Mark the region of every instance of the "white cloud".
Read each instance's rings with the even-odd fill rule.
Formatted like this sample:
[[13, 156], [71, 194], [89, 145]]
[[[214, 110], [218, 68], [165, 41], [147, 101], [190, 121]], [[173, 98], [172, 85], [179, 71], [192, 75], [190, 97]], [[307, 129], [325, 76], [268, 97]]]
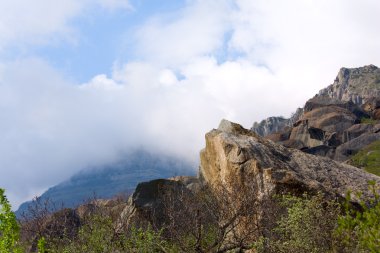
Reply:
[[78, 40], [79, 32], [70, 22], [76, 17], [83, 15], [85, 10], [92, 6], [99, 6], [108, 10], [123, 9], [131, 10], [133, 8], [127, 0], [67, 0], [63, 1], [57, 0], [36, 0], [32, 1], [28, 0], [0, 0], [0, 52], [9, 46], [21, 46], [37, 44], [44, 44], [53, 43], [64, 40], [74, 44]]
[[144, 58], [144, 60], [153, 61], [157, 64], [168, 64], [172, 66], [177, 66], [190, 61], [195, 57], [211, 54], [223, 45], [223, 37], [225, 32], [229, 30], [229, 15], [228, 11], [231, 6], [227, 0], [208, 0], [206, 1], [189, 1], [188, 6], [174, 13], [168, 13], [156, 16], [148, 20], [146, 24], [139, 28], [136, 34], [136, 41], [135, 45], [138, 56]]
[[[238, 122], [249, 128], [254, 121], [273, 115], [288, 115], [320, 89], [332, 82], [341, 66], [354, 67], [372, 63], [379, 65], [380, 35], [377, 31], [377, 25], [380, 21], [380, 3], [370, 0], [356, 1], [298, 0], [279, 1], [269, 0], [240, 0], [234, 1], [192, 0], [183, 9], [153, 17], [136, 29], [133, 48], [139, 60], [116, 64], [112, 76], [100, 74], [82, 85], [70, 83], [45, 62], [34, 59], [4, 62], [0, 66], [0, 153], [0, 168], [7, 168], [0, 180], [0, 185], [9, 189], [14, 202], [18, 202], [74, 173], [85, 166], [102, 163], [112, 160], [122, 151], [134, 146], [142, 146], [151, 150], [171, 153], [195, 161], [204, 143], [204, 134], [219, 123], [223, 117]], [[27, 1], [17, 0], [11, 3], [24, 4], [31, 9], [30, 17], [20, 17], [22, 12], [8, 1], [6, 8], [0, 8], [0, 28], [5, 42], [18, 41], [25, 42], [26, 38], [47, 38], [76, 28], [68, 26], [68, 20], [83, 10], [83, 3], [74, 1], [55, 15], [43, 16], [42, 1], [33, 6]], [[111, 6], [123, 8], [124, 1], [104, 1]], [[55, 6], [45, 6], [53, 14], [61, 5], [57, 1]], [[17, 13], [4, 18], [3, 13]], [[22, 22], [17, 24], [18, 16]], [[226, 57], [219, 57], [221, 52]]]
[[134, 10], [133, 9], [133, 7], [128, 0], [98, 0], [100, 4], [102, 7], [112, 11], [118, 9]]
[[329, 1], [325, 0], [315, 1], [291, 0], [287, 1], [259, 0], [255, 1], [243, 0], [237, 0], [238, 10], [234, 15], [234, 32], [229, 45], [232, 49], [239, 50], [245, 53], [250, 61], [268, 66], [273, 72], [277, 76], [287, 83], [289, 88], [300, 89], [306, 89], [304, 94], [311, 95], [314, 90], [324, 87], [332, 80], [341, 66], [352, 67], [370, 64], [379, 64], [377, 43], [380, 42], [380, 37], [375, 24], [380, 22], [380, 3], [372, 0], [357, 1]]
[[73, 30], [67, 23], [71, 18], [79, 14], [83, 7], [83, 1], [72, 0], [64, 1], [58, 1], [54, 0], [50, 1], [38, 0], [34, 1], [22, 0], [12, 0], [14, 1], [0, 0], [0, 49], [14, 43], [37, 43], [46, 42], [46, 40], [53, 40], [55, 35], [58, 34], [70, 37]]

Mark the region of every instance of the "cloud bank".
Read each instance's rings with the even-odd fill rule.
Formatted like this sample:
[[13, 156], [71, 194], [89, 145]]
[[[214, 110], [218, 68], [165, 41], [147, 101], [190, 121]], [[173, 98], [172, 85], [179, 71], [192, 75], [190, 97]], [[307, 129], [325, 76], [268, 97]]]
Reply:
[[[0, 64], [0, 151], [1, 186], [7, 189], [14, 204], [32, 196], [59, 182], [85, 167], [111, 162], [130, 148], [142, 147], [153, 152], [161, 152], [178, 156], [196, 163], [199, 151], [204, 145], [204, 134], [219, 123], [223, 117], [240, 123], [249, 128], [253, 122], [274, 115], [288, 116], [307, 99], [332, 82], [340, 67], [354, 67], [369, 64], [380, 64], [379, 54], [380, 35], [377, 31], [377, 25], [380, 21], [380, 3], [369, 0], [360, 1], [290, 0], [286, 1], [242, 0], [193, 0], [177, 11], [157, 14], [134, 28], [133, 36], [119, 43], [129, 44], [128, 60], [115, 59], [112, 75], [99, 74], [84, 84], [74, 83], [43, 59], [35, 57], [2, 60]], [[3, 17], [3, 13], [18, 13], [20, 17], [27, 11], [10, 5], [0, 9], [1, 48], [5, 49], [10, 43], [25, 43], [26, 38], [37, 43], [53, 43], [58, 33], [60, 39], [75, 38], [75, 33], [81, 33], [69, 21], [75, 16], [82, 15], [89, 3], [85, 1], [65, 1], [64, 5], [59, 3], [48, 5], [51, 15], [40, 15], [40, 9], [31, 5], [30, 16], [23, 17], [23, 22], [31, 26], [16, 25], [10, 29], [18, 16]], [[125, 1], [99, 1], [98, 5], [109, 10], [115, 8], [132, 10], [132, 5]], [[19, 4], [29, 6], [29, 1], [18, 0]]]

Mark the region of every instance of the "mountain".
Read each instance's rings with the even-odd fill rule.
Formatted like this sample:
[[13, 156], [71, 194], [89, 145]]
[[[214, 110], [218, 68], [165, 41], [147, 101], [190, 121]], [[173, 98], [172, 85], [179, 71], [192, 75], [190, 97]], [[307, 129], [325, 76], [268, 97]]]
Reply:
[[317, 96], [318, 97], [327, 97], [340, 100], [341, 101], [350, 102], [361, 105], [369, 101], [367, 100], [374, 97], [380, 97], [380, 69], [373, 65], [367, 65], [367, 66], [356, 68], [341, 68], [333, 84], [330, 85], [326, 88], [321, 90]]
[[292, 115], [290, 118], [285, 118], [281, 116], [272, 117], [262, 120], [260, 123], [255, 121], [252, 127], [251, 130], [255, 132], [261, 136], [266, 136], [273, 133], [283, 130], [284, 128], [291, 127], [294, 123], [298, 121], [303, 112], [303, 108], [298, 108]]
[[[355, 69], [341, 69], [334, 84], [307, 101], [304, 107], [289, 119], [273, 117], [261, 124], [261, 134], [270, 133], [264, 137], [233, 122], [222, 120], [218, 128], [212, 130], [205, 135], [206, 146], [200, 153], [199, 177], [177, 176], [168, 178], [174, 168], [188, 168], [179, 160], [154, 155], [141, 151], [134, 153], [111, 166], [90, 172], [84, 172], [75, 176], [67, 182], [52, 188], [44, 195], [67, 194], [69, 199], [81, 192], [86, 192], [93, 187], [103, 187], [114, 190], [121, 184], [123, 190], [136, 189], [127, 200], [117, 198], [94, 200], [75, 209], [64, 209], [54, 214], [47, 214], [42, 223], [26, 223], [41, 225], [41, 233], [31, 235], [32, 247], [35, 250], [40, 235], [46, 238], [65, 238], [65, 231], [71, 231], [69, 241], [77, 240], [79, 228], [86, 226], [86, 220], [91, 222], [91, 218], [111, 218], [113, 230], [105, 230], [107, 234], [118, 235], [133, 231], [137, 226], [139, 235], [148, 227], [160, 231], [185, 252], [246, 252], [264, 236], [266, 243], [278, 238], [277, 229], [284, 217], [291, 222], [285, 224], [290, 230], [294, 229], [292, 214], [296, 213], [298, 222], [304, 224], [312, 216], [309, 212], [303, 213], [301, 209], [312, 209], [321, 213], [310, 220], [318, 227], [295, 227], [297, 231], [297, 241], [301, 230], [308, 235], [313, 231], [313, 236], [329, 229], [317, 243], [331, 239], [336, 231], [340, 205], [344, 203], [348, 215], [359, 211], [379, 210], [373, 200], [378, 198], [380, 179], [372, 170], [378, 168], [380, 149], [380, 100], [378, 93], [377, 79], [379, 72], [377, 67], [371, 65]], [[369, 224], [372, 232], [378, 228], [378, 219], [373, 218]], [[352, 236], [354, 243], [360, 242], [355, 238], [358, 224], [353, 226]], [[308, 206], [303, 204], [315, 198], [319, 199], [316, 205]], [[348, 164], [364, 165], [372, 174]], [[331, 244], [329, 248], [346, 247], [338, 241], [337, 245]], [[352, 81], [358, 74], [362, 82]], [[153, 180], [136, 184], [138, 180], [147, 181], [150, 176]], [[285, 201], [298, 209], [284, 205]], [[115, 245], [112, 240], [102, 242]], [[191, 250], [183, 248], [187, 243]], [[88, 241], [79, 241], [87, 246]], [[301, 202], [295, 198], [303, 196]], [[302, 252], [306, 249], [301, 244]], [[88, 231], [93, 236], [93, 230]]]
[[[146, 181], [158, 178], [167, 178], [182, 174], [188, 174], [195, 171], [191, 164], [180, 159], [159, 154], [152, 154], [142, 150], [138, 150], [125, 155], [117, 162], [102, 167], [87, 169], [73, 176], [68, 180], [50, 188], [41, 195], [41, 200], [50, 199], [58, 208], [62, 205], [65, 207], [74, 207], [88, 200], [95, 198], [110, 198], [118, 194], [124, 194], [128, 195], [133, 192], [139, 182]], [[27, 211], [28, 207], [31, 203], [31, 200], [20, 205], [19, 209], [15, 212], [18, 217], [25, 211]]]
[[262, 131], [254, 125], [253, 130], [273, 141], [290, 148], [295, 148], [311, 154], [328, 157], [341, 162], [347, 161], [355, 154], [375, 141], [380, 140], [380, 69], [373, 65], [370, 65], [358, 68], [341, 68], [334, 82], [306, 102], [304, 107], [298, 110], [297, 118], [290, 124], [287, 120], [277, 121], [273, 121], [271, 117], [265, 120], [260, 123], [262, 128], [268, 128], [268, 131]]

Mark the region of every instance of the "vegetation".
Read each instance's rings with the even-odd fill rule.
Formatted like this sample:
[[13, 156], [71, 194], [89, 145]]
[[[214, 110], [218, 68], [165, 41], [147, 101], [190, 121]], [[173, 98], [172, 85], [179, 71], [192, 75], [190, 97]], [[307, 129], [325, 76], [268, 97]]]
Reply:
[[9, 202], [4, 193], [4, 189], [0, 189], [0, 252], [15, 252], [13, 253], [23, 252], [23, 251], [19, 244], [19, 232], [20, 228], [17, 222], [15, 214], [11, 210], [11, 206]]
[[339, 205], [333, 201], [326, 201], [322, 194], [311, 196], [305, 194], [301, 197], [298, 197], [290, 195], [285, 195], [281, 197], [280, 202], [281, 205], [286, 208], [285, 214], [278, 220], [277, 225], [274, 230], [275, 235], [274, 240], [269, 242], [269, 251], [274, 252], [291, 252], [298, 253], [306, 252], [310, 253], [329, 252], [333, 249], [334, 241], [333, 234], [340, 211]]
[[354, 166], [365, 169], [366, 171], [374, 174], [380, 176], [380, 141], [375, 141], [360, 151], [355, 155], [351, 158], [351, 161]]
[[372, 190], [373, 198], [361, 201], [359, 209], [350, 207], [349, 203], [351, 195], [349, 193], [348, 195], [345, 207], [345, 214], [339, 217], [338, 222], [338, 226], [336, 233], [340, 238], [343, 245], [347, 252], [372, 252], [370, 253], [380, 252], [380, 197], [378, 193], [378, 187], [374, 183], [370, 183], [370, 189]]
[[[28, 221], [24, 220], [22, 224], [22, 230], [29, 230], [22, 233], [23, 249], [20, 242], [20, 227], [4, 194], [4, 190], [0, 190], [1, 211], [0, 216], [0, 252], [17, 252], [62, 253], [87, 252], [89, 253], [122, 252], [142, 253], [155, 252], [173, 253], [178, 252], [242, 252], [247, 249], [253, 249], [261, 253], [288, 252], [301, 253], [334, 252], [380, 252], [380, 199], [378, 186], [369, 183], [373, 198], [365, 199], [357, 206], [351, 205], [351, 194], [347, 195], [346, 201], [342, 204], [327, 198], [321, 194], [313, 195], [304, 194], [300, 196], [288, 195], [279, 196], [267, 202], [258, 202], [252, 198], [252, 188], [224, 189], [223, 194], [217, 195], [206, 188], [201, 190], [196, 194], [189, 194], [184, 191], [166, 195], [165, 205], [163, 210], [168, 218], [164, 223], [152, 219], [151, 223], [128, 224], [111, 210], [95, 201], [88, 204], [81, 212], [80, 223], [76, 212], [68, 208], [54, 213], [37, 214]], [[258, 212], [258, 204], [265, 208], [265, 213]], [[259, 216], [263, 219], [263, 223], [257, 222]], [[38, 216], [39, 222], [31, 222]], [[42, 212], [44, 208], [40, 206], [38, 210]], [[180, 201], [173, 201], [179, 197]]]
[[361, 118], [360, 122], [365, 124], [369, 124], [374, 125], [378, 123], [378, 120], [377, 120], [370, 118], [366, 117], [362, 117], [364, 118]]
[[244, 185], [240, 185], [234, 182], [229, 182], [233, 187], [227, 189], [219, 185], [215, 185], [213, 189], [206, 187], [199, 190], [197, 194], [189, 192], [183, 191], [179, 194], [169, 192], [166, 197], [164, 209], [169, 218], [163, 225], [166, 239], [182, 252], [232, 252], [233, 250], [237, 252], [252, 248], [252, 241], [259, 236], [260, 225], [256, 222], [259, 215], [258, 207], [261, 203], [257, 200], [256, 187], [254, 184]]

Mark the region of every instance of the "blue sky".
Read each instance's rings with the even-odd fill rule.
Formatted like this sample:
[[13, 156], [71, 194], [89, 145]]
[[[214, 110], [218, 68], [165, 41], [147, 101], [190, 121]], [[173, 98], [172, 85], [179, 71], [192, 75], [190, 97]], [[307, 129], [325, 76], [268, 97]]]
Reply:
[[380, 34], [377, 27], [380, 22], [380, 2], [373, 0], [356, 1], [352, 0], [167, 0], [163, 1], [149, 0], [0, 0], [0, 153], [0, 186], [5, 188], [14, 206], [44, 191], [49, 187], [66, 179], [83, 168], [111, 163], [128, 150], [141, 147], [152, 152], [174, 155], [193, 162], [195, 171], [199, 151], [204, 145], [204, 133], [217, 126], [223, 117], [247, 126], [266, 117], [279, 115], [288, 116], [321, 89], [332, 83], [340, 67], [357, 67], [370, 64], [380, 65]]
[[13, 59], [16, 57], [26, 57], [37, 56], [43, 58], [69, 78], [78, 83], [85, 82], [100, 73], [111, 74], [114, 60], [129, 59], [136, 57], [128, 48], [133, 47], [132, 42], [126, 38], [133, 36], [133, 31], [150, 17], [165, 12], [167, 13], [172, 12], [184, 6], [185, 1], [175, 0], [156, 1], [142, 0], [130, 1], [131, 9], [106, 9], [101, 6], [90, 6], [82, 15], [73, 17], [67, 20], [67, 23], [75, 29], [78, 34], [74, 43], [63, 39], [50, 44], [36, 45], [32, 45], [20, 50], [20, 45], [15, 46], [9, 45], [4, 56], [9, 59]]

